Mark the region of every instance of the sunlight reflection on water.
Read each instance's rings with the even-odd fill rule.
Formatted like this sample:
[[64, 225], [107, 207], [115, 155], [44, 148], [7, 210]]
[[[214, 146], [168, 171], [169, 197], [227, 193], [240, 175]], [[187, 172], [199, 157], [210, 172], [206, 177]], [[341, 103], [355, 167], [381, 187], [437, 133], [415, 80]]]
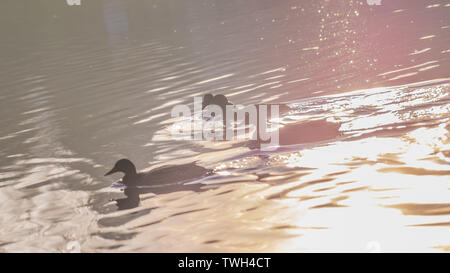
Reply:
[[[0, 11], [1, 57], [0, 68], [0, 142], [0, 251], [239, 251], [449, 251], [450, 130], [448, 4], [438, 0], [431, 4], [410, 0], [384, 1], [382, 6], [370, 7], [363, 1], [275, 1], [271, 0], [245, 1], [83, 1], [81, 6], [68, 6], [62, 1], [17, 1], [7, 1]], [[174, 141], [169, 134], [175, 119], [170, 119], [170, 109], [180, 103], [192, 104], [193, 98], [207, 93], [222, 93], [238, 104], [286, 102], [289, 107], [279, 118], [284, 145], [274, 152], [259, 151], [243, 140], [215, 142], [205, 141]], [[139, 169], [192, 162], [214, 170], [213, 174], [162, 193], [141, 193], [132, 209], [118, 210], [115, 200], [125, 196], [119, 189], [110, 187], [115, 180], [103, 176], [116, 160], [124, 157], [132, 159]]]

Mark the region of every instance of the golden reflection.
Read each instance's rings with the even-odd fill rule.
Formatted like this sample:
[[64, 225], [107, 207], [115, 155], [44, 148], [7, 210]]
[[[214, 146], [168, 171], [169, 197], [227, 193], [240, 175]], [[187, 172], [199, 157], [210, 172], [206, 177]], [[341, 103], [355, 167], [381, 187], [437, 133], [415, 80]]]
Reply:
[[[5, 61], [4, 91], [0, 95], [7, 110], [2, 119], [2, 163], [0, 175], [0, 209], [2, 220], [0, 251], [66, 251], [67, 242], [79, 241], [83, 251], [257, 252], [318, 251], [450, 251], [449, 219], [450, 110], [448, 68], [448, 4], [422, 3], [418, 1], [393, 1], [381, 7], [371, 7], [363, 0], [334, 1], [324, 0], [292, 4], [288, 1], [207, 1], [183, 7], [164, 1], [149, 6], [147, 1], [86, 1], [82, 21], [68, 15], [73, 9], [63, 5], [53, 7], [51, 14], [35, 13], [48, 8], [42, 1], [9, 1], [2, 17], [11, 27], [4, 33]], [[280, 125], [281, 139], [291, 140], [272, 152], [261, 151], [243, 141], [172, 140], [170, 128], [177, 120], [169, 118], [172, 106], [187, 103], [206, 93], [224, 94], [237, 104], [294, 101], [275, 123]], [[188, 183], [178, 191], [140, 194], [139, 207], [118, 211], [112, 198], [124, 195], [103, 178], [102, 164], [124, 156], [133, 157], [143, 168], [194, 162], [212, 170], [211, 175]]]
[[[341, 124], [339, 130], [346, 133], [342, 137], [319, 143], [293, 147], [289, 150], [261, 155], [237, 150], [233, 160], [224, 160], [226, 152], [209, 155], [216, 160], [215, 175], [202, 181], [208, 191], [173, 194], [165, 196], [151, 195], [143, 201], [144, 207], [155, 208], [147, 217], [133, 218], [124, 224], [125, 228], [140, 233], [126, 246], [121, 246], [119, 250], [161, 250], [180, 251], [188, 249], [195, 251], [284, 251], [372, 251], [375, 245], [379, 251], [445, 251], [450, 242], [447, 229], [450, 221], [450, 207], [448, 195], [450, 189], [449, 152], [449, 104], [445, 102], [449, 94], [449, 86], [445, 84], [429, 87], [416, 87], [382, 88], [356, 91], [349, 95], [336, 95], [291, 105], [291, 111], [279, 120], [286, 128], [300, 121], [312, 121], [322, 114], [335, 116], [329, 121]], [[172, 208], [183, 208], [183, 213], [171, 214]], [[151, 247], [145, 242], [153, 242]]]

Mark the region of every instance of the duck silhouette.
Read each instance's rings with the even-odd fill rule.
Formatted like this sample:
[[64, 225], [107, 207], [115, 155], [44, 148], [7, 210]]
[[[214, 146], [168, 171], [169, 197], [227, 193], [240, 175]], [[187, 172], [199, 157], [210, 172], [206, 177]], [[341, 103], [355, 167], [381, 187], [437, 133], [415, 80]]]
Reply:
[[221, 94], [215, 95], [215, 96], [211, 94], [207, 94], [205, 95], [204, 95], [202, 103], [202, 110], [206, 108], [209, 105], [216, 105], [222, 108], [222, 110], [225, 114], [226, 106], [227, 105], [233, 105], [227, 98], [227, 97]]
[[[339, 129], [341, 124], [329, 122], [324, 118], [322, 119], [310, 120], [289, 124], [279, 129], [279, 145], [284, 146], [325, 141], [341, 136]], [[258, 109], [256, 123], [256, 140], [252, 140], [247, 143], [247, 146], [252, 149], [259, 149], [264, 142], [260, 138], [259, 119], [260, 121], [259, 108], [262, 106], [278, 105], [281, 112], [287, 112], [291, 109], [285, 104], [255, 104], [256, 108]], [[214, 96], [211, 94], [206, 94], [203, 99], [203, 109], [210, 105], [214, 104], [220, 106], [223, 111], [223, 115], [224, 119], [223, 123], [226, 127], [225, 119], [226, 115], [226, 105], [232, 105], [224, 95], [220, 94]], [[245, 124], [249, 124], [249, 118], [246, 116]], [[268, 109], [268, 115], [270, 112]]]
[[210, 173], [210, 170], [197, 165], [195, 163], [191, 163], [179, 165], [171, 165], [159, 167], [146, 172], [137, 172], [135, 165], [128, 159], [120, 159], [115, 164], [113, 168], [104, 175], [107, 176], [119, 172], [124, 173], [121, 183], [128, 187], [137, 186], [146, 186], [155, 185], [172, 184], [197, 179]]
[[123, 186], [125, 186], [124, 193], [127, 198], [115, 200], [119, 209], [130, 209], [138, 206], [140, 201], [139, 196], [140, 194], [152, 192], [152, 193], [159, 194], [183, 190], [202, 191], [201, 184], [192, 184], [186, 185], [184, 183], [205, 177], [211, 174], [211, 170], [202, 167], [195, 164], [195, 162], [186, 164], [162, 166], [151, 170], [147, 172], [138, 172], [134, 164], [128, 159], [120, 159], [115, 164], [113, 168], [104, 175], [107, 176], [116, 173], [123, 173], [124, 175], [120, 181]]
[[[221, 94], [215, 95], [215, 96], [211, 94], [207, 94], [203, 96], [202, 106], [202, 110], [204, 110], [207, 106], [212, 105], [216, 105], [220, 107], [222, 111], [223, 124], [225, 127], [226, 121], [226, 106], [229, 105], [234, 105], [227, 98], [227, 97]], [[215, 116], [215, 112], [210, 114], [214, 117]]]

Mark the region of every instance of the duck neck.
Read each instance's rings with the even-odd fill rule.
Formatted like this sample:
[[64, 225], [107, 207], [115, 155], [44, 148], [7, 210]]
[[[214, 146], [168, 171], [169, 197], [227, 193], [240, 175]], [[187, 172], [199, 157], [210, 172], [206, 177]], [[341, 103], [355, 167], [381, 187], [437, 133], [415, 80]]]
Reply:
[[136, 171], [136, 169], [133, 165], [133, 168], [131, 168], [126, 172], [124, 177], [123, 178], [124, 182], [126, 180], [130, 181], [135, 179], [137, 176], [138, 175]]

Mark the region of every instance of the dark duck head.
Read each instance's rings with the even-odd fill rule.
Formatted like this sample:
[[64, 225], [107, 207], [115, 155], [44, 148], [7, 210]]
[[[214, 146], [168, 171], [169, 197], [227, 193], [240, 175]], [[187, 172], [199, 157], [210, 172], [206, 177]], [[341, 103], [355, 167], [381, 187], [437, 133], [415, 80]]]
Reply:
[[209, 105], [217, 105], [223, 109], [227, 108], [226, 107], [226, 105], [232, 105], [232, 103], [228, 101], [228, 100], [224, 95], [220, 94], [213, 96], [215, 95], [210, 94], [206, 94], [203, 98], [202, 105], [202, 109], [204, 109]]
[[204, 95], [202, 103], [202, 110], [204, 109], [213, 102], [214, 96], [211, 94], [208, 94]]
[[105, 176], [107, 176], [114, 173], [120, 172], [124, 173], [123, 181], [130, 179], [132, 179], [138, 176], [135, 165], [129, 160], [127, 159], [121, 159], [116, 162], [114, 166], [110, 171], [105, 174]]

